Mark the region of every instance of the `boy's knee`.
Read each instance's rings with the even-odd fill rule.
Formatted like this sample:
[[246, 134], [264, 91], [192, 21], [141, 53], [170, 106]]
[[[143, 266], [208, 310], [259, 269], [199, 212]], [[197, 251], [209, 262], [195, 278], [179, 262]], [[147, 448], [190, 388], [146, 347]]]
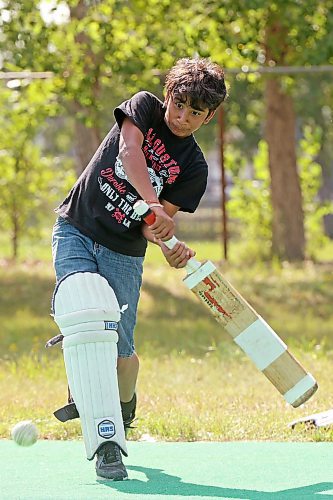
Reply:
[[117, 366], [118, 372], [122, 372], [131, 371], [139, 368], [139, 359], [136, 353], [134, 352], [132, 356], [123, 358], [122, 357], [118, 357], [118, 361]]

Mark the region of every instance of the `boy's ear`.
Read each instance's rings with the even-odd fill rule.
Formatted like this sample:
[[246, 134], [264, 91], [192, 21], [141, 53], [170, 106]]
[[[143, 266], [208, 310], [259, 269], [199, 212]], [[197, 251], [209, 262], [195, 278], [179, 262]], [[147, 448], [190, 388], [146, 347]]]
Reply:
[[205, 120], [204, 119], [204, 124], [208, 124], [210, 121], [214, 116], [216, 112], [216, 110], [210, 110]]

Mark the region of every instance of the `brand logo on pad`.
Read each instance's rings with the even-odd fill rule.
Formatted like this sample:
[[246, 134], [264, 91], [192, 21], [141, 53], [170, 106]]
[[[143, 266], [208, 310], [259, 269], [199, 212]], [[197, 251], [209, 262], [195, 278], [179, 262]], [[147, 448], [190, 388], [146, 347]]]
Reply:
[[107, 419], [102, 421], [98, 424], [97, 430], [98, 428], [98, 434], [103, 438], [108, 439], [114, 436], [116, 431], [115, 430], [115, 424], [110, 420]]
[[118, 323], [113, 321], [104, 321], [105, 325], [105, 330], [117, 330], [118, 326]]

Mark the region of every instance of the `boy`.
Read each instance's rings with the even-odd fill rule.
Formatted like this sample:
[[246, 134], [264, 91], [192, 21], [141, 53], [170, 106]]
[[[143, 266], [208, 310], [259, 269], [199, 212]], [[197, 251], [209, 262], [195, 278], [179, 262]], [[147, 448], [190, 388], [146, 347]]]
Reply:
[[[226, 94], [223, 70], [208, 59], [184, 59], [179, 60], [166, 76], [164, 104], [150, 92], [139, 92], [116, 108], [114, 112], [116, 123], [104, 140], [88, 165], [66, 198], [56, 210], [59, 216], [54, 227], [53, 238], [53, 255], [57, 284], [54, 300], [55, 319], [64, 334], [64, 355], [69, 384], [81, 421], [88, 460], [97, 455], [96, 468], [97, 476], [111, 480], [122, 480], [128, 477], [119, 451], [126, 455], [126, 445], [119, 424], [119, 411], [126, 428], [135, 416], [136, 399], [135, 390], [139, 366], [139, 361], [134, 349], [133, 334], [141, 283], [142, 266], [148, 240], [159, 245], [168, 263], [175, 268], [182, 268], [195, 253], [181, 241], [170, 251], [162, 242], [172, 238], [174, 231], [173, 217], [178, 210], [194, 212], [206, 188], [207, 176], [207, 165], [203, 155], [193, 136], [194, 132], [211, 120], [218, 106], [224, 101]], [[101, 334], [93, 332], [88, 344], [83, 332], [93, 331], [91, 315], [102, 314], [92, 305], [102, 286], [109, 298], [107, 324], [117, 324], [116, 375], [111, 373], [96, 382], [96, 372], [107, 369], [102, 354], [91, 354], [94, 345], [100, 345]], [[133, 206], [138, 199], [144, 199], [156, 216], [156, 222], [149, 227], [134, 213]], [[101, 402], [92, 401], [98, 389], [104, 396], [109, 387], [119, 386], [119, 395], [110, 395], [107, 409], [96, 408]], [[77, 324], [70, 323], [69, 331], [67, 319], [74, 317], [70, 304], [79, 303], [74, 307]], [[87, 364], [83, 365], [82, 345], [84, 345]], [[77, 302], [82, 291], [83, 297]]]

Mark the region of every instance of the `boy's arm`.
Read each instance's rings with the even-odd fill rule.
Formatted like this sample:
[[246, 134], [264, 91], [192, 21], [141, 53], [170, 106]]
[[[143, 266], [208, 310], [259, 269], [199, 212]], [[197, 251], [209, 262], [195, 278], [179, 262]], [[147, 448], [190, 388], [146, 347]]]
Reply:
[[[185, 267], [188, 260], [195, 255], [195, 251], [191, 249], [183, 242], [179, 242], [174, 246], [172, 250], [168, 249], [164, 243], [160, 240], [154, 237], [153, 233], [150, 229], [151, 227], [144, 223], [142, 227], [142, 232], [146, 239], [151, 242], [159, 245], [167, 261], [171, 267], [180, 268]], [[166, 213], [171, 217], [175, 215], [180, 208], [164, 200], [160, 200], [163, 206]]]
[[[131, 184], [137, 191], [143, 199], [150, 203], [159, 203], [157, 196], [150, 179], [145, 158], [141, 148], [143, 143], [144, 137], [141, 131], [129, 118], [125, 117], [121, 129], [119, 149], [119, 156], [122, 162], [125, 171]], [[151, 232], [157, 239], [166, 240], [170, 239], [173, 235], [174, 231], [174, 222], [172, 218], [162, 207], [152, 205], [151, 210], [156, 214], [156, 220], [154, 224], [150, 226]]]

